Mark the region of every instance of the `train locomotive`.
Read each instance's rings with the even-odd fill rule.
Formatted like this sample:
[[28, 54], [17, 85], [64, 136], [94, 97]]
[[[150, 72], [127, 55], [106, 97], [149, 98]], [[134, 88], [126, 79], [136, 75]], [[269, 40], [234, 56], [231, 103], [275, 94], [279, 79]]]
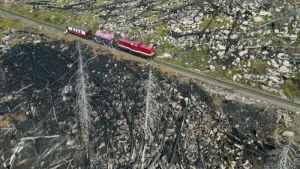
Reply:
[[149, 46], [145, 45], [140, 41], [124, 39], [119, 39], [117, 40], [114, 36], [114, 34], [103, 30], [97, 30], [94, 35], [92, 35], [92, 31], [88, 29], [84, 28], [74, 25], [68, 25], [67, 28], [66, 32], [69, 33], [88, 39], [92, 39], [96, 42], [106, 46], [119, 48], [130, 52], [136, 54], [147, 57], [153, 57], [155, 51], [154, 47]]

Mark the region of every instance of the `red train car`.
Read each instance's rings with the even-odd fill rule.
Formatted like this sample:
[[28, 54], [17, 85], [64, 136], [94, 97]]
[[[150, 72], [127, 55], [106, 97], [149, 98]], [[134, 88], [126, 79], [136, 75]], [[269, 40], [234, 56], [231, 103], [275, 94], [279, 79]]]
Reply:
[[73, 34], [86, 38], [90, 38], [92, 37], [91, 30], [84, 28], [74, 25], [68, 25], [67, 27], [67, 31], [72, 34]]
[[133, 52], [142, 54], [142, 55], [151, 57], [152, 56], [154, 55], [154, 48], [149, 46], [147, 46], [143, 44], [139, 41], [133, 41], [124, 39], [120, 39], [118, 42], [118, 46], [121, 48], [126, 49]]

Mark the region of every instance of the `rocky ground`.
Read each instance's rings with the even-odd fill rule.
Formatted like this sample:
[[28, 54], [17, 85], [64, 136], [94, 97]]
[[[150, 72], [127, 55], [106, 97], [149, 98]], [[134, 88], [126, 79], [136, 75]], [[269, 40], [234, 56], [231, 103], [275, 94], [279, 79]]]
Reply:
[[[74, 22], [87, 12], [89, 16], [78, 24], [95, 29], [99, 27], [115, 33], [119, 37], [143, 40], [147, 44], [156, 45], [158, 57], [192, 68], [210, 72], [229, 79], [277, 94], [284, 98], [295, 99], [299, 98], [300, 94], [299, 90], [300, 86], [299, 51], [299, 19], [298, 2], [293, 0], [245, 0], [241, 1], [223, 0], [212, 0], [200, 1], [196, 0], [178, 1], [151, 0], [133, 1], [108, 1], [80, 1], [88, 3], [80, 3], [76, 5], [79, 1], [71, 1], [65, 4], [63, 10], [72, 12], [61, 19], [54, 14], [47, 20], [51, 22], [58, 19], [62, 23], [70, 23]], [[65, 8], [72, 5], [71, 9]], [[34, 14], [34, 10], [29, 11]]]
[[256, 100], [237, 95], [231, 92], [188, 79], [165, 74], [159, 70], [152, 68], [156, 90], [154, 97], [159, 106], [152, 143], [144, 139], [144, 131], [146, 86], [151, 65], [118, 59], [108, 52], [96, 51], [92, 53], [89, 47], [82, 45], [82, 52], [86, 59], [88, 78], [90, 84], [88, 89], [91, 108], [91, 125], [88, 146], [84, 146], [78, 118], [76, 103], [76, 95], [74, 87], [76, 78], [75, 74], [78, 67], [78, 54], [75, 42], [67, 42], [61, 39], [46, 36], [42, 34], [33, 34], [31, 28], [27, 27], [21, 31], [4, 32], [0, 46], [1, 95], [0, 100], [0, 140], [1, 168], [100, 168], [141, 168], [141, 157], [144, 146], [146, 146], [146, 153], [145, 166], [151, 168], [169, 169], [184, 168], [198, 169], [203, 168], [264, 168], [273, 164], [278, 168], [277, 163], [287, 148], [296, 152], [286, 155], [293, 159], [298, 156], [299, 129], [296, 122], [300, 119], [298, 114], [275, 108]]

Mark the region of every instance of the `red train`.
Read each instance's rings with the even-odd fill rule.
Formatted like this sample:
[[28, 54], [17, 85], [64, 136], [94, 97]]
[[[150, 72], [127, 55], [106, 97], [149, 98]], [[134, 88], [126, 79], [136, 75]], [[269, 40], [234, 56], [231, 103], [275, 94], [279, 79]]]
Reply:
[[94, 38], [95, 41], [104, 45], [107, 45], [111, 47], [116, 47], [130, 51], [130, 53], [134, 53], [139, 54], [143, 56], [151, 57], [154, 56], [154, 51], [155, 51], [154, 47], [152, 47], [142, 44], [143, 43], [139, 41], [135, 41], [124, 39], [115, 40], [114, 34], [113, 34], [109, 32], [101, 30], [97, 30], [94, 36], [93, 37], [92, 32], [91, 30], [80, 27], [73, 25], [68, 25], [67, 28], [67, 32], [73, 34], [77, 35], [84, 38], [90, 39]]
[[81, 27], [79, 27], [75, 25], [68, 25], [67, 27], [67, 31], [70, 33], [86, 38], [90, 38], [92, 37], [91, 30], [86, 29]]

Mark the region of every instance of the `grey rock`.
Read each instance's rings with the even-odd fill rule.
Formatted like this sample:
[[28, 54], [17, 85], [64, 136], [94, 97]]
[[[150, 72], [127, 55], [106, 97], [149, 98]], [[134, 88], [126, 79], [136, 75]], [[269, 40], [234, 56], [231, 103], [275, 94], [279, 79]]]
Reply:
[[290, 65], [289, 61], [285, 60], [284, 60], [282, 64], [283, 64], [283, 66], [289, 67]]
[[294, 137], [294, 133], [291, 131], [284, 131], [282, 134], [282, 136], [287, 137]]
[[273, 58], [271, 61], [272, 67], [276, 68], [280, 67], [279, 66], [275, 60]]
[[238, 54], [239, 56], [243, 56], [247, 54], [248, 52], [248, 50], [243, 50], [245, 51], [240, 51]]
[[167, 169], [176, 169], [177, 168], [175, 164], [172, 163], [168, 165]]
[[235, 81], [236, 81], [237, 77], [237, 75], [233, 75], [232, 80]]
[[253, 18], [254, 20], [254, 22], [259, 22], [263, 21], [263, 18], [259, 16]]
[[282, 66], [279, 68], [279, 72], [284, 73], [289, 73], [290, 71], [286, 66]]
[[273, 82], [278, 83], [280, 79], [276, 76], [270, 76], [269, 79], [270, 80]]
[[259, 86], [261, 87], [261, 89], [265, 90], [269, 90], [269, 87], [264, 85]]
[[32, 42], [35, 44], [40, 43], [41, 43], [41, 40], [36, 40]]
[[211, 65], [209, 66], [210, 70], [214, 71], [215, 70], [215, 66]]
[[69, 138], [66, 143], [67, 146], [73, 146], [75, 141], [73, 139]]

